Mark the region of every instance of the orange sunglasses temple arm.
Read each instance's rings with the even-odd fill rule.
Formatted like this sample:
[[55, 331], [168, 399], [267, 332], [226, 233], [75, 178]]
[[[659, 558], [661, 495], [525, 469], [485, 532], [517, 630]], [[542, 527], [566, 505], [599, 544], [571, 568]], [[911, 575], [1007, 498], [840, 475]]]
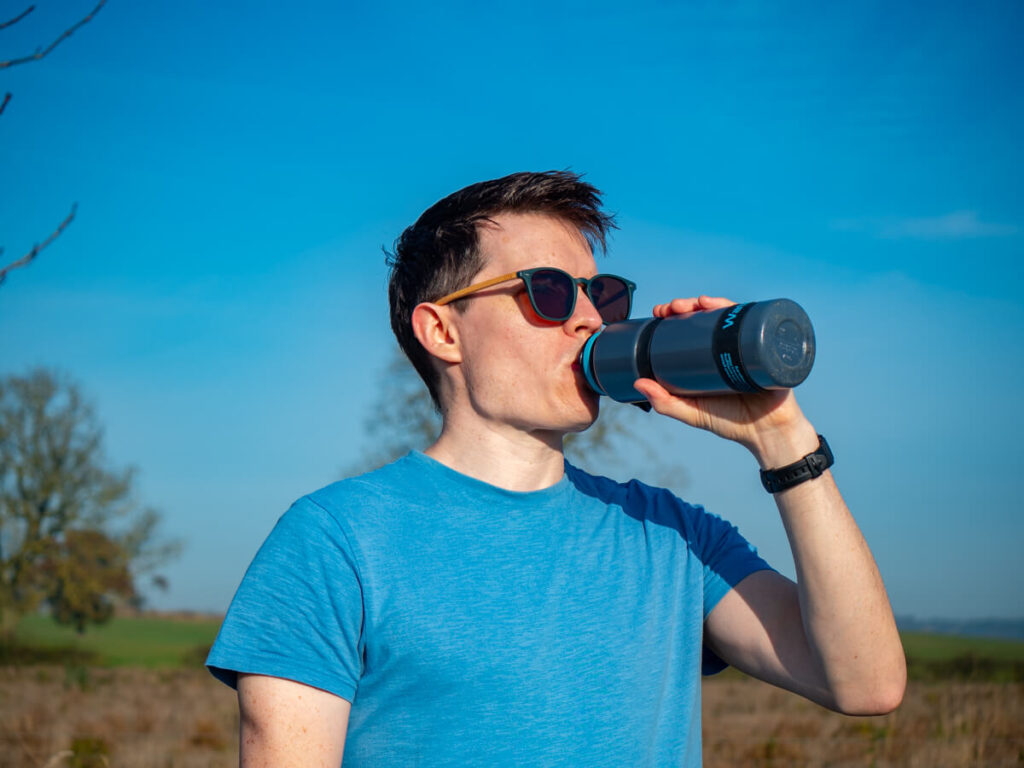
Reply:
[[481, 290], [517, 277], [517, 273], [514, 272], [477, 283], [449, 294], [432, 303], [442, 306], [477, 291]]

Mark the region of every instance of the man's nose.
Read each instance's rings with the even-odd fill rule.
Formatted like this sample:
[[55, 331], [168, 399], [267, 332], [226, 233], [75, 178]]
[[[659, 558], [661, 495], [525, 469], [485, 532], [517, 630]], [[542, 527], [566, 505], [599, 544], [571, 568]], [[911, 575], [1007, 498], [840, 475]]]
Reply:
[[601, 328], [603, 321], [599, 313], [583, 287], [579, 284], [575, 309], [567, 324], [573, 333], [583, 330], [590, 334]]

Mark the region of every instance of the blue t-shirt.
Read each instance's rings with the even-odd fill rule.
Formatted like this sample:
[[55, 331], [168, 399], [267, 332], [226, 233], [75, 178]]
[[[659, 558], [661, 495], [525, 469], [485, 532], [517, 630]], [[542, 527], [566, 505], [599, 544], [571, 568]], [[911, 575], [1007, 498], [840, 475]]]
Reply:
[[726, 592], [748, 574], [769, 567], [731, 525], [661, 489], [589, 475], [567, 463], [564, 477], [551, 488], [527, 493], [504, 490], [463, 475], [416, 451], [377, 471], [333, 484], [299, 500], [280, 520], [256, 556], [236, 594], [207, 662], [214, 676], [234, 686], [237, 671], [294, 679], [352, 701], [343, 766], [664, 766], [701, 764], [700, 673], [720, 670], [722, 662], [702, 650], [703, 620]]

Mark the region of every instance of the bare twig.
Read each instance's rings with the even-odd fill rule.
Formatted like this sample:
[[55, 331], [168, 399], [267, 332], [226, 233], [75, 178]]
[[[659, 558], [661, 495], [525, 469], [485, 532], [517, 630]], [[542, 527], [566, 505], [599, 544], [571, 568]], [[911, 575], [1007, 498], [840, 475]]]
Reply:
[[0, 269], [0, 285], [2, 285], [8, 273], [17, 268], [25, 266], [35, 259], [38, 254], [60, 236], [64, 230], [72, 222], [77, 210], [77, 203], [74, 203], [69, 214], [47, 238], [41, 243], [34, 245], [29, 252], [19, 259]]
[[4, 97], [3, 101], [0, 104], [0, 114], [2, 114], [8, 103], [11, 99], [12, 96], [10, 92], [7, 92]]
[[30, 5], [27, 9], [17, 16], [5, 22], [0, 23], [0, 30], [19, 22], [35, 9], [35, 5]]
[[55, 753], [42, 768], [55, 768], [69, 758], [73, 758], [75, 756], [73, 751], [69, 750], [66, 750]]
[[[91, 20], [107, 1], [105, 0], [100, 0], [91, 12], [82, 19], [67, 29], [52, 43], [46, 49], [40, 50], [37, 49], [35, 53], [22, 57], [5, 61], [0, 61], [0, 69], [2, 69], [16, 65], [39, 60], [45, 57], [65, 39], [69, 37], [79, 28]], [[26, 15], [27, 11], [20, 16], [6, 24], [14, 23], [22, 18]]]

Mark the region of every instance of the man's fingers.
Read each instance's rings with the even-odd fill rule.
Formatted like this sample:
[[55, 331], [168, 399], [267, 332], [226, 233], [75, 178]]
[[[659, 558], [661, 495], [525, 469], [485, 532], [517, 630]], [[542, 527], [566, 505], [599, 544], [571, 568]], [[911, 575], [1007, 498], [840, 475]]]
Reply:
[[737, 303], [730, 299], [722, 297], [711, 297], [704, 295], [697, 298], [703, 310], [717, 309], [733, 305]]
[[664, 317], [677, 314], [684, 314], [700, 310], [699, 298], [693, 298], [678, 298], [666, 303], [656, 305], [653, 310], [654, 317]]
[[677, 298], [669, 302], [655, 305], [653, 312], [654, 317], [664, 317], [708, 310], [717, 309], [735, 304], [731, 299], [702, 295], [697, 297], [683, 298]]
[[670, 393], [654, 380], [645, 378], [640, 378], [634, 384], [634, 388], [648, 400], [655, 411], [663, 415], [671, 417], [690, 425], [695, 425], [699, 411], [688, 399], [675, 396]]

